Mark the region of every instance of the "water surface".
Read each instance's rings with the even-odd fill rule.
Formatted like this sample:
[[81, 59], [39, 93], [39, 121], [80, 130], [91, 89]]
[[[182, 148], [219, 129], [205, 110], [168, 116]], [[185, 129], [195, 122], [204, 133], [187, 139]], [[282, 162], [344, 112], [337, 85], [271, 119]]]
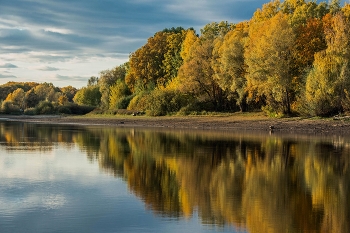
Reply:
[[322, 136], [280, 135], [264, 133], [250, 134], [239, 132], [220, 132], [177, 130], [144, 129], [51, 125], [35, 124], [0, 121], [0, 232], [345, 232], [349, 232], [349, 169], [350, 139], [344, 136]]

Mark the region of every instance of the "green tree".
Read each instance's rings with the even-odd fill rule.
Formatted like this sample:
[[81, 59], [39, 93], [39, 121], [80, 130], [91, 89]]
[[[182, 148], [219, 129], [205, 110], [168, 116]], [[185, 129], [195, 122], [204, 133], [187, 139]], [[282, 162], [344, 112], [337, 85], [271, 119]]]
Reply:
[[114, 85], [110, 87], [110, 92], [109, 105], [110, 109], [115, 109], [126, 108], [128, 103], [127, 104], [123, 103], [126, 101], [126, 97], [130, 96], [131, 94], [131, 92], [127, 85], [122, 80], [118, 80]]
[[87, 86], [91, 86], [96, 85], [98, 84], [99, 78], [94, 76], [91, 76], [88, 81]]
[[120, 79], [123, 83], [128, 69], [128, 63], [126, 63], [116, 67], [113, 69], [100, 72], [100, 77], [98, 80], [98, 85], [100, 89], [101, 97], [101, 107], [104, 109], [109, 109], [110, 97], [111, 93], [110, 92], [110, 88]]
[[182, 64], [183, 64], [183, 60], [181, 56], [182, 45], [185, 39], [186, 35], [186, 31], [182, 29], [183, 30], [176, 32], [178, 33], [173, 33], [167, 36], [166, 43], [167, 41], [167, 50], [164, 56], [163, 64], [164, 76], [164, 77], [158, 80], [158, 85], [165, 86], [170, 82], [171, 82], [173, 78], [177, 77], [178, 71]]
[[95, 86], [84, 87], [78, 91], [73, 99], [74, 102], [81, 105], [96, 106], [98, 106], [100, 103], [101, 99], [101, 95], [99, 87], [95, 85]]

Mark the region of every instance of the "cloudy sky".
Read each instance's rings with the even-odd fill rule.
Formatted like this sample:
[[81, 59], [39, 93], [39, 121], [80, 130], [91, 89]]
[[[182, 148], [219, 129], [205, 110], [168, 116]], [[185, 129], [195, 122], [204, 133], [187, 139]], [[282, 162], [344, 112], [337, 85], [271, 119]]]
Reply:
[[98, 76], [100, 71], [110, 69], [127, 61], [129, 54], [145, 44], [148, 38], [158, 31], [168, 28], [180, 26], [184, 28], [194, 27], [198, 31], [207, 23], [225, 20], [233, 23], [249, 19], [255, 10], [269, 0], [174, 0], [170, 1], [166, 0], [1, 0], [0, 5], [0, 85], [9, 81], [28, 82], [50, 82], [59, 87], [71, 85], [78, 88], [86, 85], [88, 79], [92, 76]]

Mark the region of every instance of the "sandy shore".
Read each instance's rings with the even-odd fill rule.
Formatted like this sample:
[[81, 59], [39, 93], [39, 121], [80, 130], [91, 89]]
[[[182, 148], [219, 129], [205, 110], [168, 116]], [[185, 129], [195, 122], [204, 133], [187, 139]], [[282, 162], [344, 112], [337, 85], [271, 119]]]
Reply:
[[158, 117], [136, 116], [126, 116], [122, 115], [114, 116], [61, 116], [53, 115], [27, 116], [23, 115], [19, 116], [0, 115], [0, 120], [44, 123], [55, 124], [68, 124], [91, 125], [107, 125], [115, 127], [145, 127], [150, 128], [155, 127], [185, 129], [219, 130], [270, 131], [272, 127], [273, 132], [311, 134], [324, 134], [341, 135], [346, 134], [350, 135], [350, 122], [349, 118], [332, 119], [308, 119], [296, 117], [294, 118], [283, 118], [281, 119], [269, 118], [260, 113], [255, 114], [234, 114], [226, 116], [174, 116]]

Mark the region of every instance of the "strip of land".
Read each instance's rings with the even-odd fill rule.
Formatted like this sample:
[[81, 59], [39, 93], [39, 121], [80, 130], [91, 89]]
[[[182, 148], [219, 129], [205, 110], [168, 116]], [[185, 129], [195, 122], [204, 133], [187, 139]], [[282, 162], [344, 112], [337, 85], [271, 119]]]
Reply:
[[120, 115], [110, 116], [98, 115], [76, 116], [45, 115], [33, 116], [22, 115], [18, 116], [8, 115], [0, 115], [0, 120], [43, 123], [48, 124], [63, 124], [86, 125], [106, 125], [116, 127], [133, 127], [156, 128], [191, 129], [211, 130], [248, 131], [258, 131], [305, 134], [350, 135], [350, 119], [347, 117], [340, 117], [321, 119], [296, 117], [288, 118], [271, 118], [266, 116], [262, 113], [250, 113], [246, 114], [240, 113], [236, 114], [213, 116], [172, 116], [154, 117], [140, 116]]

